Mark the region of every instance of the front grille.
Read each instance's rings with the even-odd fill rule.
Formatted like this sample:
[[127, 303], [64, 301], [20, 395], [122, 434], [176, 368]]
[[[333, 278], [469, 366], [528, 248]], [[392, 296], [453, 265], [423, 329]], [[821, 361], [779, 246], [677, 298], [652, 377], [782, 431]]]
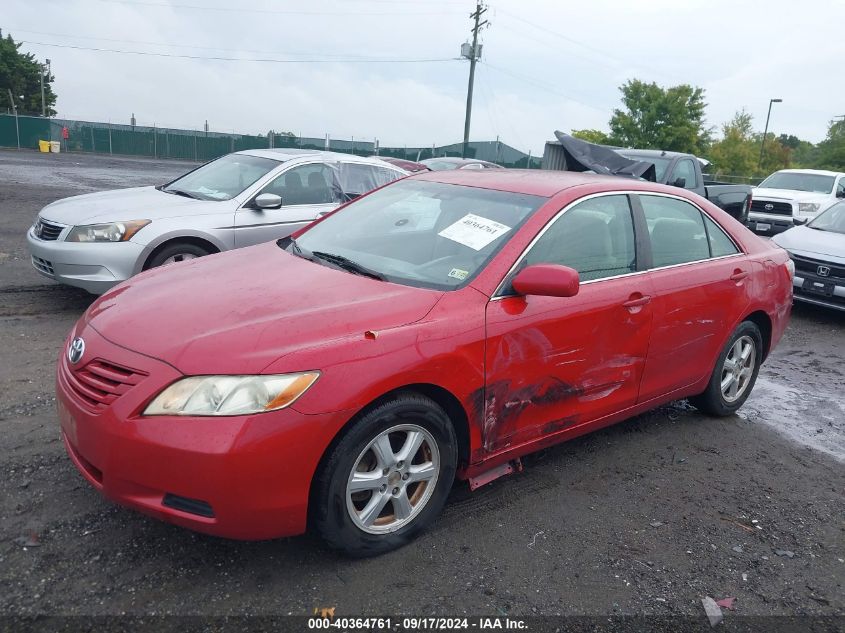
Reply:
[[[785, 202], [779, 202], [753, 199], [750, 208], [751, 212], [765, 213], [770, 214], [792, 216], [792, 204]], [[765, 208], [770, 205], [772, 209]]]
[[54, 271], [53, 267], [52, 262], [43, 259], [35, 256], [31, 257], [32, 264], [35, 268], [41, 272], [50, 276], [54, 276]]
[[[841, 264], [835, 264], [815, 259], [790, 255], [795, 263], [796, 273], [799, 272], [809, 273], [820, 278], [834, 278], [845, 279], [845, 265]], [[828, 275], [820, 275], [818, 271], [819, 266], [825, 267], [829, 269]]]
[[65, 362], [67, 383], [78, 399], [94, 411], [102, 410], [143, 380], [147, 374], [110, 363], [101, 359], [95, 359], [77, 370], [70, 369]]
[[56, 241], [65, 227], [61, 225], [55, 224], [39, 219], [36, 223], [35, 230], [35, 234], [39, 239], [47, 241]]

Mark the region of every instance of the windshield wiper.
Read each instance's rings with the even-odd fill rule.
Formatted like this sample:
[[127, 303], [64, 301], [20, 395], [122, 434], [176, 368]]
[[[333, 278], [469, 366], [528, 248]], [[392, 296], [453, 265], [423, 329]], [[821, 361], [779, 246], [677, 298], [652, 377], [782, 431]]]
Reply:
[[[386, 279], [382, 274], [367, 268], [358, 263], [343, 256], [335, 254], [316, 251], [312, 251], [312, 256], [324, 260], [337, 266], [345, 270], [358, 274], [370, 277], [378, 280], [385, 281]], [[300, 248], [293, 242], [294, 249]]]
[[185, 197], [193, 199], [200, 199], [199, 197], [186, 191], [177, 189], [164, 188], [160, 190], [168, 193]]

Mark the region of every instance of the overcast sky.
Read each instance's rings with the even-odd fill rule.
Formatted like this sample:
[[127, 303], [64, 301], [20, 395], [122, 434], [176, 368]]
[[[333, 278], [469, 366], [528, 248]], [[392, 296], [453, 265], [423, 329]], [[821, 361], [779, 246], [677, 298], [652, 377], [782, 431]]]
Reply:
[[[462, 139], [469, 62], [458, 58], [460, 44], [469, 38], [475, 0], [3, 0], [0, 26], [40, 59], [51, 58], [60, 117], [128, 123], [133, 111], [139, 124], [201, 128], [207, 118], [211, 130], [262, 134], [271, 129], [309, 136], [379, 140], [383, 146], [447, 144]], [[490, 27], [483, 32], [483, 57], [477, 69], [471, 139], [502, 141], [536, 155], [556, 129], [604, 128], [620, 101], [618, 87], [632, 77], [668, 86], [686, 82], [706, 89], [708, 124], [718, 127], [744, 106], [753, 115], [755, 126], [762, 132], [770, 97], [784, 99], [773, 107], [770, 131], [793, 134], [817, 143], [824, 137], [830, 118], [845, 114], [844, 39], [845, 0], [640, 0], [636, 2], [613, 0], [488, 0]], [[155, 56], [54, 47], [47, 44], [184, 56]], [[208, 57], [311, 61], [292, 63], [212, 60]], [[447, 60], [408, 63], [376, 60]]]

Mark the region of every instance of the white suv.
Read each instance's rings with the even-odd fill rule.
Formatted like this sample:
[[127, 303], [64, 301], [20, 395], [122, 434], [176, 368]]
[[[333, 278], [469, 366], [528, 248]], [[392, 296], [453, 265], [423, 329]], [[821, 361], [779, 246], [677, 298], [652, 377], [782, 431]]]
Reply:
[[845, 197], [845, 173], [820, 170], [798, 169], [790, 169], [777, 171], [765, 179], [753, 192], [748, 224], [751, 229], [764, 234], [774, 234], [782, 232], [793, 226], [805, 224], [817, 215]]

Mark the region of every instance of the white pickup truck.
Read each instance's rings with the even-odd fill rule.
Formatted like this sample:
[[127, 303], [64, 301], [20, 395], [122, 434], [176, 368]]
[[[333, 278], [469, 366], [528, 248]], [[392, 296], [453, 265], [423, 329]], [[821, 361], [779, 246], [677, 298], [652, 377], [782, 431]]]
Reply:
[[770, 235], [780, 233], [796, 225], [804, 224], [834, 204], [845, 196], [845, 173], [821, 170], [797, 169], [775, 171], [752, 191], [752, 201], [747, 225], [757, 233]]

